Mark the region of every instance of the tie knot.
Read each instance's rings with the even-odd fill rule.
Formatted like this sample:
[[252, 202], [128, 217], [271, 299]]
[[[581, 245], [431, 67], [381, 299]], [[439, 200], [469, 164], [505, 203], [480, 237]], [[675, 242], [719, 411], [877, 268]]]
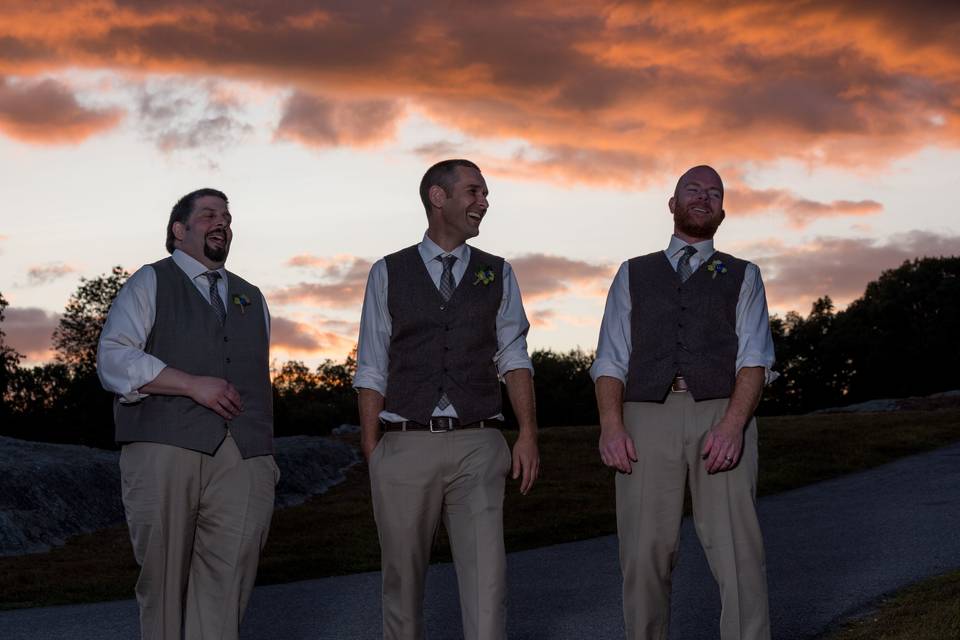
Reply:
[[690, 258], [697, 252], [696, 248], [691, 245], [686, 245], [682, 250], [685, 257]]
[[439, 261], [440, 261], [445, 269], [450, 269], [457, 260], [457, 256], [453, 255], [441, 255], [434, 258]]
[[208, 271], [203, 274], [208, 280], [212, 284], [216, 283], [221, 277], [220, 273], [216, 271]]

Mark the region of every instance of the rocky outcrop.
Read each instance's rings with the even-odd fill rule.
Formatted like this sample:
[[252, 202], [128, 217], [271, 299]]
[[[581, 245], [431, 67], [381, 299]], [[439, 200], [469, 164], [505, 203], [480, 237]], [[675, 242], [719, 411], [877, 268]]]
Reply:
[[[76, 446], [31, 442], [0, 437], [0, 556], [42, 552], [64, 543], [69, 537], [122, 523], [124, 518], [120, 495], [118, 452]], [[356, 449], [340, 440], [307, 436], [276, 438], [276, 457], [281, 473], [276, 502], [278, 507], [296, 505], [344, 480], [344, 472], [361, 458]]]

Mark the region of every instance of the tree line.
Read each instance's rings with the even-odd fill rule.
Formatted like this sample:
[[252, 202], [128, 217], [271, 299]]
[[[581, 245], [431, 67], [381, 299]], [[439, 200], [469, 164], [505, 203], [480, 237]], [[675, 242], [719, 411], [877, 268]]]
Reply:
[[[770, 324], [776, 348], [778, 379], [766, 387], [758, 413], [762, 415], [793, 414], [885, 397], [907, 397], [960, 388], [960, 257], [918, 258], [881, 273], [878, 279], [868, 284], [863, 295], [840, 312], [827, 295], [814, 301], [807, 316], [795, 312], [771, 317]], [[19, 366], [23, 357], [6, 343], [2, 322], [7, 302], [0, 292], [0, 435], [40, 441], [75, 443], [105, 448], [113, 448], [112, 396], [101, 389], [96, 373], [96, 351], [99, 334], [112, 301], [129, 274], [117, 266], [109, 274], [83, 280], [69, 300], [51, 339], [55, 355], [53, 362], [32, 367]], [[357, 423], [356, 397], [351, 385], [356, 366], [355, 350], [340, 363], [329, 359], [312, 369], [300, 361], [286, 361], [273, 372], [276, 435], [325, 434], [341, 423]], [[598, 420], [589, 369], [594, 353], [576, 349], [568, 351], [536, 350], [531, 355], [535, 371], [538, 420], [542, 427], [596, 424]], [[514, 421], [509, 406], [504, 406], [508, 421]]]

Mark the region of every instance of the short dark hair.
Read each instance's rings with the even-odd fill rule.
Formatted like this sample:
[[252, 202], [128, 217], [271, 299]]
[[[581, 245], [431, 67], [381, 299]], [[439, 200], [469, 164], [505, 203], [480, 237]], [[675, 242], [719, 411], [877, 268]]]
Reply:
[[475, 163], [465, 159], [450, 159], [436, 163], [427, 170], [421, 181], [419, 191], [421, 200], [428, 215], [431, 210], [431, 204], [429, 198], [429, 189], [435, 185], [440, 186], [449, 198], [452, 188], [456, 181], [456, 167], [466, 167], [481, 171]]
[[189, 193], [180, 198], [174, 206], [171, 211], [167, 227], [166, 242], [166, 248], [168, 252], [172, 254], [175, 248], [174, 244], [175, 238], [173, 231], [173, 226], [175, 222], [186, 223], [190, 215], [193, 211], [196, 200], [205, 196], [214, 196], [220, 198], [228, 204], [227, 196], [221, 191], [211, 188], [202, 188]]

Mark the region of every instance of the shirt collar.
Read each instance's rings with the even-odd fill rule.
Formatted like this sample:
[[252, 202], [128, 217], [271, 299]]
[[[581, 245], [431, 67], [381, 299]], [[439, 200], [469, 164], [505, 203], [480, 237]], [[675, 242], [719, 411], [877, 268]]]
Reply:
[[[703, 261], [714, 253], [714, 240], [711, 238], [691, 245], [697, 250], [696, 257]], [[665, 252], [668, 258], [673, 259], [677, 257], [677, 253], [689, 244], [682, 240], [675, 235], [672, 235], [667, 248]]]
[[[195, 259], [179, 249], [175, 249], [172, 255], [173, 260], [182, 271], [192, 280], [196, 279], [211, 270]], [[214, 270], [220, 273], [222, 279], [226, 282], [226, 271], [224, 267]]]
[[432, 240], [425, 231], [422, 241], [418, 246], [419, 252], [425, 264], [428, 264], [438, 256], [447, 255], [452, 255], [456, 256], [459, 262], [465, 265], [468, 261], [470, 256], [469, 246], [465, 243], [460, 245], [452, 251], [448, 252], [443, 249]]

